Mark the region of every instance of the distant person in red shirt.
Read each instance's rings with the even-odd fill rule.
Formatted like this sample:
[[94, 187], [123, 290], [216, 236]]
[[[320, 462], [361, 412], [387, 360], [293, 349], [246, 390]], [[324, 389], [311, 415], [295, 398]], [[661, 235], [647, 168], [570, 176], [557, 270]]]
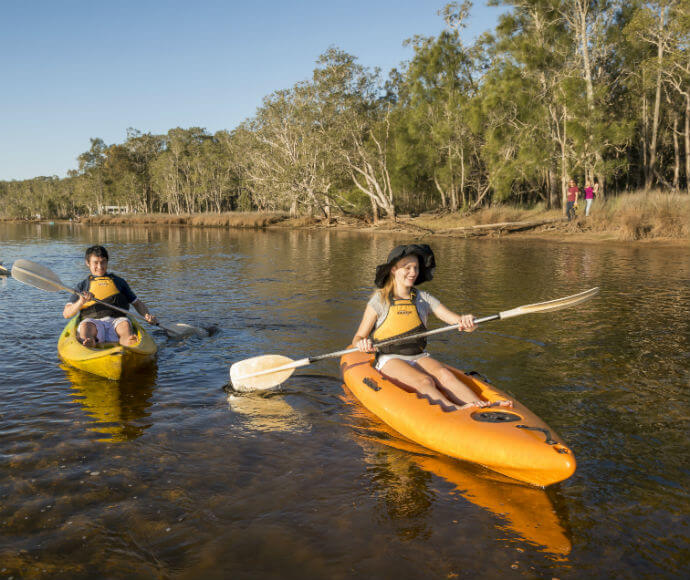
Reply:
[[579, 189], [576, 185], [575, 181], [571, 179], [567, 191], [566, 202], [566, 214], [569, 222], [575, 217], [575, 207], [577, 207], [577, 201], [579, 193]]

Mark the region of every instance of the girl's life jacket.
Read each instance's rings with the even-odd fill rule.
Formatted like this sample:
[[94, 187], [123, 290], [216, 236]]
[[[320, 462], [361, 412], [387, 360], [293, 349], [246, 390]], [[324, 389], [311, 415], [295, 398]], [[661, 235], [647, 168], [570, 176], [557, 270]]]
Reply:
[[[417, 304], [417, 289], [412, 289], [410, 299], [397, 299], [390, 295], [390, 305], [383, 321], [372, 333], [371, 337], [374, 342], [416, 334], [425, 331], [426, 327], [418, 311]], [[427, 342], [425, 337], [415, 339], [383, 347], [378, 349], [379, 354], [391, 354], [412, 355], [421, 354], [425, 350]]]

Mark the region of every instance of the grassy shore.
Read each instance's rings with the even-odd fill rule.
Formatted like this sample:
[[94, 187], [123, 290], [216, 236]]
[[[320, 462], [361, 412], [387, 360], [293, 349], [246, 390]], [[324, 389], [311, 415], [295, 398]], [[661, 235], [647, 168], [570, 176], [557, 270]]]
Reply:
[[214, 227], [245, 228], [264, 228], [286, 220], [288, 216], [284, 213], [236, 212], [226, 212], [222, 213], [186, 214], [172, 214], [162, 213], [140, 214], [102, 215], [82, 218], [81, 222], [87, 224], [133, 225], [180, 225]]
[[584, 200], [580, 202], [575, 220], [567, 223], [560, 210], [548, 210], [541, 206], [528, 209], [507, 205], [494, 206], [470, 214], [434, 212], [415, 216], [400, 216], [395, 220], [382, 220], [376, 226], [364, 219], [340, 216], [328, 220], [309, 217], [291, 218], [285, 213], [236, 212], [180, 215], [160, 214], [132, 214], [112, 216], [95, 216], [82, 219], [85, 224], [176, 225], [233, 228], [320, 228], [361, 229], [379, 231], [407, 231], [411, 233], [427, 235], [488, 236], [506, 235], [519, 231], [521, 235], [529, 234], [552, 237], [589, 237], [594, 239], [643, 240], [690, 240], [690, 196], [684, 194], [654, 192], [626, 194], [605, 199], [595, 199], [590, 216], [584, 217]]

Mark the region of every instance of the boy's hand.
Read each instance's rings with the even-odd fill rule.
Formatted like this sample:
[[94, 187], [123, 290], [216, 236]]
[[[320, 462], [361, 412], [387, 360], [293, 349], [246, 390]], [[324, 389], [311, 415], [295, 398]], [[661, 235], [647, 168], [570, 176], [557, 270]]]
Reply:
[[82, 303], [84, 303], [90, 301], [94, 299], [94, 295], [89, 291], [85, 291], [80, 294], [80, 299]]
[[153, 315], [150, 313], [148, 313], [144, 315], [145, 320], [150, 323], [155, 325], [156, 324], [158, 323], [157, 318]]

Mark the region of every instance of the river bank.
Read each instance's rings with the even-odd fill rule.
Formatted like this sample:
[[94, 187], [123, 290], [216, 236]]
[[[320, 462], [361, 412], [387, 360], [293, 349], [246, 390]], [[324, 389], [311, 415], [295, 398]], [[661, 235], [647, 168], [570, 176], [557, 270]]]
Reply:
[[333, 229], [405, 233], [420, 238], [435, 236], [467, 238], [474, 237], [528, 237], [564, 241], [588, 241], [592, 242], [613, 241], [633, 241], [678, 244], [690, 244], [690, 196], [664, 193], [634, 193], [594, 202], [590, 216], [584, 217], [584, 203], [580, 204], [575, 219], [569, 222], [558, 210], [548, 210], [541, 206], [528, 209], [506, 205], [494, 206], [470, 213], [430, 212], [415, 216], [400, 215], [393, 219], [382, 219], [375, 224], [365, 217], [339, 215], [330, 218], [306, 217], [293, 217], [281, 212], [236, 212], [193, 214], [132, 214], [91, 216], [79, 219], [79, 223], [94, 225], [164, 225], [252, 229], [278, 228], [299, 229]]

